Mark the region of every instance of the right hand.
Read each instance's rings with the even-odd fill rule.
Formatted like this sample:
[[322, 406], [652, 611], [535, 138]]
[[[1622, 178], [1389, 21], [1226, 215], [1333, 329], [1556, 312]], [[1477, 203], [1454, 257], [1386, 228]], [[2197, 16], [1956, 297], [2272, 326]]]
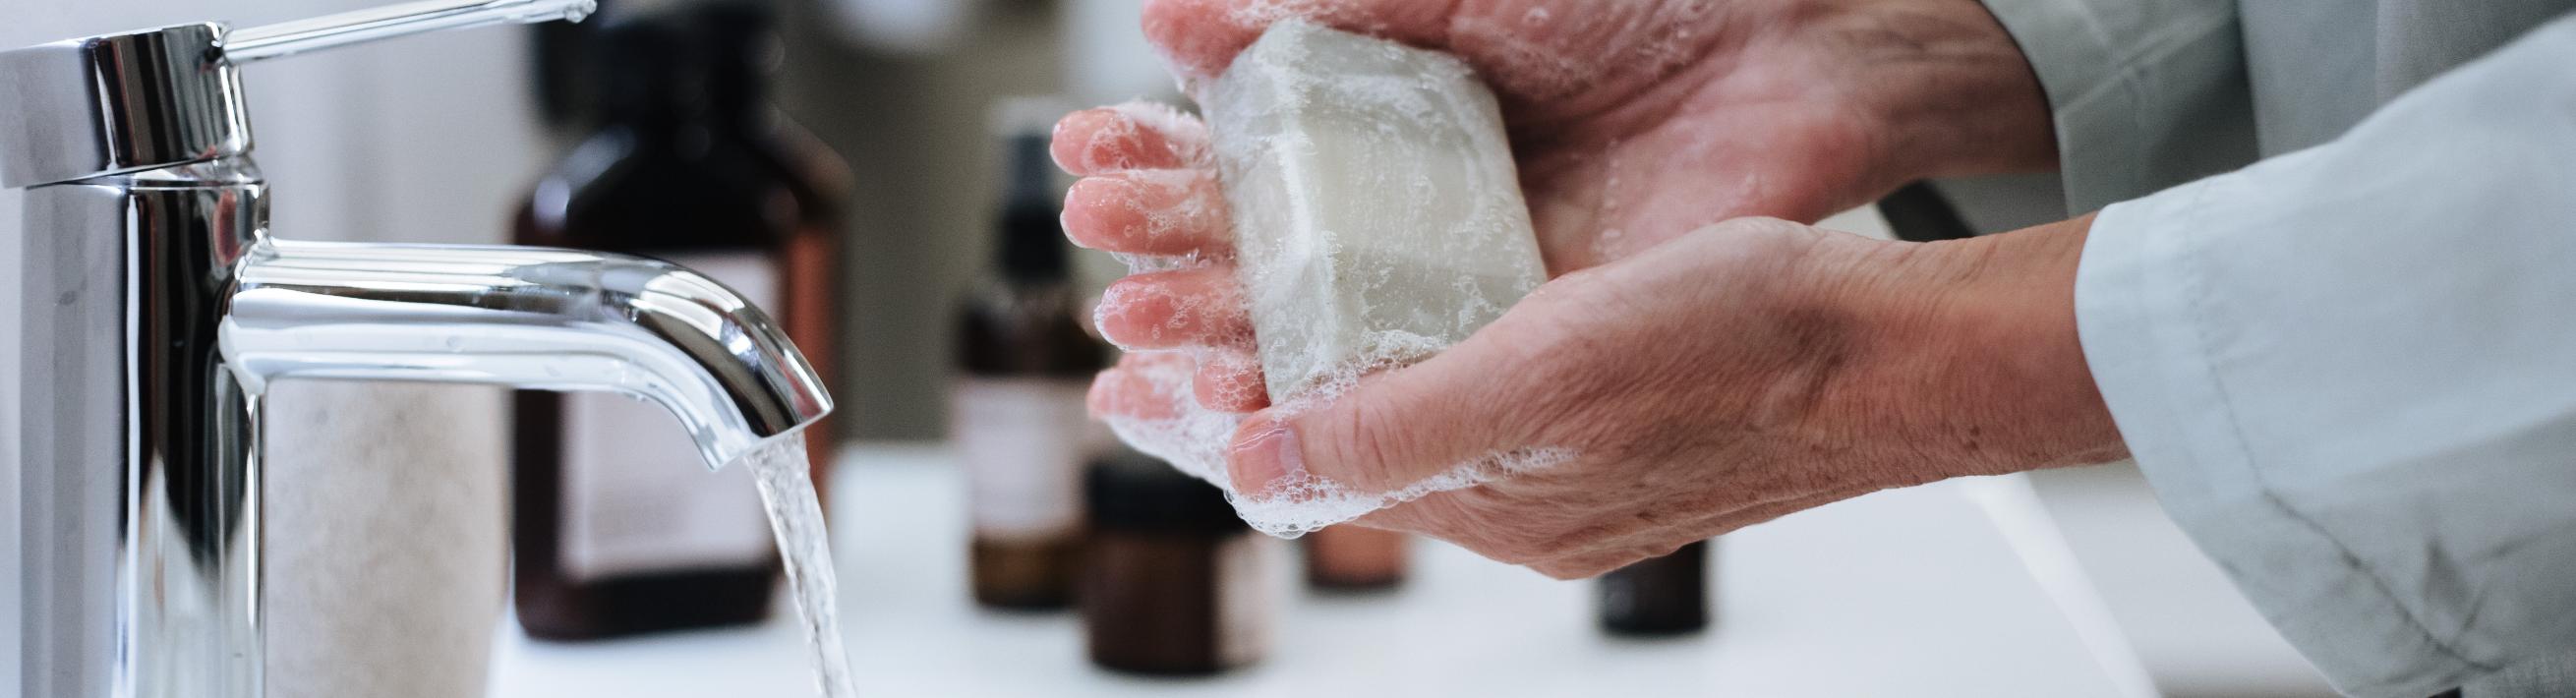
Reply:
[[[1927, 177], [2048, 169], [2057, 159], [2046, 99], [2013, 40], [1976, 0], [1488, 0], [1462, 3], [1409, 0], [1312, 0], [1282, 4], [1274, 0], [1150, 0], [1145, 9], [1146, 33], [1190, 82], [1214, 78], [1272, 22], [1290, 16], [1451, 52], [1469, 63], [1498, 92], [1519, 164], [1523, 188], [1551, 276], [1600, 265], [1722, 220], [1762, 215], [1809, 223]], [[1207, 408], [1246, 413], [1267, 405], [1231, 263], [1233, 234], [1201, 123], [1176, 114], [1126, 106], [1077, 112], [1059, 124], [1054, 145], [1057, 162], [1082, 179], [1067, 196], [1065, 223], [1075, 243], [1095, 249], [1145, 255], [1197, 254], [1213, 264], [1130, 276], [1103, 295], [1100, 330], [1130, 350], [1199, 348], [1195, 396]], [[1094, 384], [1095, 413], [1151, 415], [1171, 409], [1139, 373], [1139, 363], [1187, 360], [1173, 355], [1135, 354]]]

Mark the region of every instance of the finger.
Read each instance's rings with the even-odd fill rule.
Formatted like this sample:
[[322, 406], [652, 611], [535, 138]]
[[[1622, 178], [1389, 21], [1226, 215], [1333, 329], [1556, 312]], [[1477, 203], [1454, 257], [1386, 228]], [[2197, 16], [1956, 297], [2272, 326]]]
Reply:
[[1250, 413], [1269, 407], [1270, 401], [1260, 364], [1251, 351], [1238, 348], [1223, 348], [1199, 354], [1197, 370], [1193, 383], [1198, 404], [1213, 410], [1235, 413]]
[[1096, 315], [1103, 336], [1124, 349], [1167, 349], [1191, 347], [1251, 347], [1251, 325], [1231, 264], [1132, 275], [1112, 284], [1104, 293]]
[[1084, 110], [1068, 115], [1056, 124], [1050, 152], [1060, 167], [1077, 176], [1089, 176], [1136, 169], [1178, 169], [1207, 163], [1208, 134], [1203, 123], [1168, 106], [1149, 102], [1133, 102], [1121, 105]]
[[1189, 356], [1171, 353], [1131, 353], [1122, 357], [1118, 365], [1096, 376], [1086, 400], [1093, 416], [1105, 419], [1118, 418], [1146, 420], [1167, 420], [1179, 418], [1188, 398], [1188, 386], [1195, 369]]
[[1524, 412], [1531, 405], [1523, 397], [1544, 388], [1530, 384], [1534, 362], [1520, 328], [1510, 326], [1507, 318], [1422, 363], [1365, 377], [1347, 393], [1328, 403], [1290, 415], [1274, 407], [1247, 419], [1237, 432], [1228, 453], [1229, 473], [1239, 492], [1262, 494], [1282, 478], [1311, 476], [1365, 491], [1390, 491], [1458, 469], [1459, 465], [1491, 460], [1499, 467], [1509, 455], [1522, 452]]
[[1087, 248], [1113, 252], [1152, 255], [1198, 255], [1221, 258], [1232, 250], [1228, 206], [1211, 171], [1200, 169], [1132, 170], [1085, 178], [1075, 183], [1066, 195], [1063, 227], [1074, 243]]
[[1430, 2], [1418, 0], [1150, 0], [1143, 10], [1145, 34], [1186, 78], [1209, 78], [1221, 74], [1237, 54], [1253, 43], [1270, 24], [1283, 19], [1303, 19], [1328, 26], [1423, 45], [1439, 45], [1446, 33], [1457, 2]]

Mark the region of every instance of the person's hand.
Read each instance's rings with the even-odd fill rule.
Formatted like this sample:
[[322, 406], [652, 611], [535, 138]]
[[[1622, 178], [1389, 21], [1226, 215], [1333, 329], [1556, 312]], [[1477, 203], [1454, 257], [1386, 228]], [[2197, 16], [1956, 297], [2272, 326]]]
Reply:
[[1331, 403], [1295, 415], [1259, 413], [1243, 426], [1228, 462], [1236, 488], [1257, 494], [1284, 475], [1310, 475], [1369, 491], [1389, 491], [1486, 458], [1556, 453], [1557, 459], [1475, 487], [1433, 494], [1359, 520], [1366, 525], [1418, 532], [1560, 578], [1587, 577], [1746, 525], [1859, 494], [1951, 477], [2110, 461], [2125, 450], [2090, 376], [2077, 338], [2073, 302], [2075, 265], [2090, 219], [1973, 240], [1926, 244], [1880, 241], [1773, 219], [1742, 219], [1690, 233], [1639, 255], [1553, 280], [1468, 340], [1416, 365], [1371, 376]]
[[[1553, 275], [1596, 266], [1721, 220], [1754, 214], [1808, 222], [1870, 201], [1915, 178], [2052, 168], [2056, 150], [2044, 95], [2013, 41], [1976, 0], [1573, 0], [1457, 3], [1410, 0], [1154, 0], [1145, 7], [1146, 32], [1189, 80], [1214, 77], [1271, 22], [1291, 16], [1455, 53], [1495, 87], [1505, 112], [1544, 257]], [[1085, 111], [1067, 117], [1057, 130], [1055, 157], [1081, 180], [1066, 197], [1068, 234], [1085, 247], [1142, 255], [1197, 255], [1211, 264], [1126, 278], [1104, 296], [1101, 331], [1130, 349], [1201, 348], [1197, 396], [1207, 408], [1242, 412], [1267, 405], [1228, 260], [1233, 237], [1200, 122], [1169, 112], [1130, 107]], [[1128, 388], [1137, 378], [1114, 371], [1099, 383], [1095, 405], [1151, 407]], [[1137, 357], [1132, 362], [1173, 361], [1173, 357]]]

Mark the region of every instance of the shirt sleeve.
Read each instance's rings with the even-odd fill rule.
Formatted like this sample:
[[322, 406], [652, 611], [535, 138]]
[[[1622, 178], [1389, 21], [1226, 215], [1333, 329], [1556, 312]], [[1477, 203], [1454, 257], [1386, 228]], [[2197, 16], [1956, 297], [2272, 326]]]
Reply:
[[2402, 96], [2332, 143], [2107, 208], [2095, 221], [2077, 276], [2078, 323], [2085, 352], [2120, 429], [2167, 509], [2273, 623], [2344, 692], [2421, 698], [2576, 647], [2576, 71], [2576, 17], [2567, 18]]
[[2081, 212], [2245, 165], [2256, 158], [2252, 100], [2235, 0], [1985, 0], [1985, 4], [2013, 37], [2036, 72], [2053, 110], [2069, 211]]

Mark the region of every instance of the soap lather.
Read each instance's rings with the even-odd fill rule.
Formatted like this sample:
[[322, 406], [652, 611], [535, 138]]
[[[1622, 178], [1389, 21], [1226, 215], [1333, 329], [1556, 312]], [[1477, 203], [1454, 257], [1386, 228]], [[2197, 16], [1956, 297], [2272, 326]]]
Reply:
[[1237, 237], [1241, 276], [1270, 397], [1282, 405], [1376, 369], [1415, 363], [1463, 340], [1543, 282], [1546, 275], [1496, 100], [1471, 68], [1453, 56], [1289, 20], [1270, 27], [1202, 96]]

